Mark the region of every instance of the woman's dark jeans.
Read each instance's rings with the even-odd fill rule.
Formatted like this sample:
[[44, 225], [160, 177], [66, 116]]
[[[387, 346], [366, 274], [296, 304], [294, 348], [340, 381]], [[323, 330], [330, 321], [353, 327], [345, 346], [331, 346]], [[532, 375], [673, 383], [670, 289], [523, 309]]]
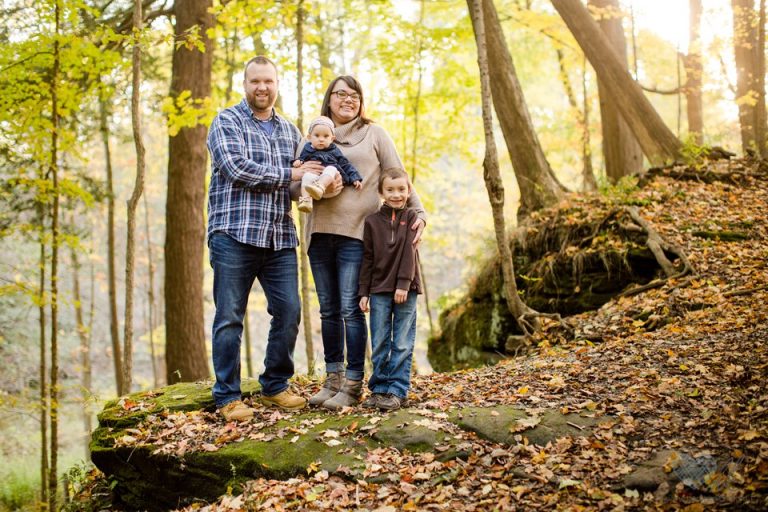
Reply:
[[359, 272], [363, 255], [363, 242], [357, 239], [333, 234], [316, 233], [312, 235], [308, 254], [320, 305], [321, 328], [327, 373], [344, 371], [344, 352], [346, 340], [346, 379], [358, 381], [363, 379], [364, 372], [364, 363], [367, 340], [367, 328], [364, 315], [359, 306], [358, 288], [359, 284]]

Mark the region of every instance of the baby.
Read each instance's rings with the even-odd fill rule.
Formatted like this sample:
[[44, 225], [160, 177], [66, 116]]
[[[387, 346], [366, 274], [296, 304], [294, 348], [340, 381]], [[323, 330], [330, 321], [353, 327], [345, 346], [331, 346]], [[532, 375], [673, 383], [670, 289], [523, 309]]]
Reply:
[[306, 161], [317, 161], [325, 165], [323, 173], [319, 175], [311, 174], [304, 174], [302, 181], [301, 193], [298, 209], [303, 212], [311, 212], [313, 208], [313, 200], [319, 200], [323, 197], [326, 187], [334, 181], [336, 175], [340, 173], [344, 185], [352, 185], [358, 190], [362, 188], [362, 177], [358, 171], [342, 153], [334, 143], [335, 138], [333, 121], [329, 117], [321, 116], [314, 119], [310, 124], [308, 132], [308, 141], [303, 148], [299, 157], [294, 163], [295, 167]]

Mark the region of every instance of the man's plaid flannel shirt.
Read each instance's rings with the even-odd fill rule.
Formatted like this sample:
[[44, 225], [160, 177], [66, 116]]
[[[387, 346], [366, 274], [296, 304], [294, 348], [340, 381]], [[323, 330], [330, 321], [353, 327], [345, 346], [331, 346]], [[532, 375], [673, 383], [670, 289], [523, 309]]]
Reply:
[[217, 232], [223, 232], [242, 243], [277, 250], [298, 246], [298, 240], [291, 212], [291, 204], [288, 187], [291, 181], [291, 164], [301, 137], [297, 128], [282, 117], [274, 114], [275, 126], [270, 137], [259, 127], [247, 103], [244, 101], [219, 113], [211, 125], [208, 136], [208, 147], [211, 155], [212, 169], [209, 192], [208, 219], [208, 237]]

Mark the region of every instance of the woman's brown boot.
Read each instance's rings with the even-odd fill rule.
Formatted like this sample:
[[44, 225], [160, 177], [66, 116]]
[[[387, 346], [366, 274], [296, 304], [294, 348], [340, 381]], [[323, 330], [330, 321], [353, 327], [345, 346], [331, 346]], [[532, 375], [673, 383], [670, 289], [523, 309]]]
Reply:
[[327, 374], [324, 384], [320, 391], [308, 399], [311, 406], [319, 406], [336, 395], [341, 388], [344, 381], [343, 372], [332, 372]]
[[363, 390], [362, 387], [363, 384], [362, 380], [356, 381], [346, 380], [339, 391], [334, 397], [322, 403], [322, 407], [331, 410], [341, 410], [343, 407], [356, 406], [361, 402]]

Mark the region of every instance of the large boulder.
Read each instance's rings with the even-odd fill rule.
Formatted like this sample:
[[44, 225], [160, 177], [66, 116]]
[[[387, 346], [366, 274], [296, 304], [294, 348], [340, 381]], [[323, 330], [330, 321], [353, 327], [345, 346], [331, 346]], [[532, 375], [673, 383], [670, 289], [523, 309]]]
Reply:
[[[113, 481], [116, 502], [129, 509], [168, 510], [201, 500], [212, 500], [228, 492], [236, 492], [245, 481], [257, 478], [287, 479], [321, 470], [353, 480], [365, 478], [366, 456], [377, 448], [390, 447], [412, 452], [435, 451], [438, 459], [467, 458], [467, 443], [453, 433], [457, 427], [499, 444], [516, 444], [514, 432], [534, 443], [545, 444], [559, 437], [590, 435], [593, 420], [575, 415], [564, 416], [554, 411], [532, 418], [525, 411], [508, 406], [456, 408], [449, 413], [425, 409], [411, 408], [384, 415], [361, 410], [348, 414], [333, 414], [308, 410], [287, 415], [258, 407], [253, 423], [227, 424], [215, 414], [209, 382], [177, 384], [149, 392], [133, 394], [107, 404], [99, 416], [99, 426], [92, 436], [90, 448], [93, 463]], [[242, 382], [246, 399], [258, 390], [258, 382], [247, 379]]]
[[[566, 316], [597, 309], [631, 285], [649, 283], [661, 270], [653, 254], [645, 245], [646, 234], [631, 227], [622, 210], [594, 201], [588, 205], [564, 207], [543, 212], [514, 232], [511, 241], [518, 290], [524, 302], [534, 310], [544, 313], [557, 313]], [[439, 372], [476, 367], [494, 363], [515, 353], [520, 347], [522, 333], [508, 308], [504, 292], [501, 265], [497, 255], [482, 263], [466, 294], [442, 312], [439, 321], [441, 334], [429, 340], [428, 357], [433, 368]]]

